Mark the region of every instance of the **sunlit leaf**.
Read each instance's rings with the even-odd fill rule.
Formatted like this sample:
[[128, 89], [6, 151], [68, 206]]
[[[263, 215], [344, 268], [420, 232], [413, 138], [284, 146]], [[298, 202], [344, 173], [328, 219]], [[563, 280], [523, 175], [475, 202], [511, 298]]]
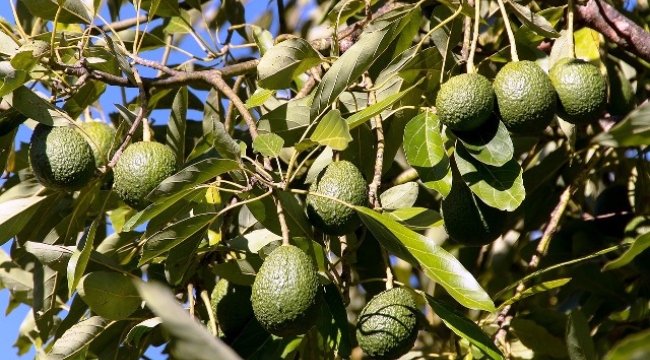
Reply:
[[267, 50], [260, 62], [257, 68], [258, 72], [258, 81], [261, 87], [273, 90], [287, 88], [291, 85], [294, 77], [304, 72], [318, 64], [322, 61], [319, 55], [306, 40], [299, 38], [293, 38], [284, 41]]
[[78, 246], [70, 258], [67, 265], [68, 295], [70, 298], [75, 290], [77, 285], [85, 271], [91, 256], [94, 246], [95, 237], [99, 221], [98, 219], [95, 219], [87, 231], [79, 242]]
[[353, 140], [350, 134], [350, 129], [347, 122], [342, 118], [340, 112], [337, 110], [333, 110], [329, 112], [321, 119], [313, 133], [311, 134], [310, 139], [317, 142], [321, 145], [328, 146], [333, 149], [341, 151], [348, 147], [348, 143]]
[[424, 230], [443, 225], [443, 221], [441, 215], [436, 211], [427, 208], [417, 207], [408, 207], [406, 208], [400, 208], [392, 211], [384, 212], [385, 215], [413, 230]]
[[453, 132], [463, 144], [468, 153], [483, 164], [494, 166], [503, 166], [509, 161], [513, 159], [514, 151], [514, 147], [509, 133], [504, 124], [495, 117], [491, 117], [487, 122], [475, 130], [466, 132]]
[[547, 19], [537, 14], [532, 11], [527, 7], [519, 4], [515, 2], [509, 2], [506, 4], [510, 5], [510, 8], [513, 12], [522, 22], [541, 35], [548, 38], [557, 38], [559, 34]]
[[415, 182], [407, 182], [407, 183], [395, 186], [387, 190], [380, 195], [380, 202], [384, 210], [393, 210], [410, 207], [414, 204], [417, 199], [419, 192], [418, 184]]
[[603, 268], [603, 271], [613, 270], [629, 264], [636, 256], [640, 254], [648, 248], [650, 248], [650, 233], [645, 233], [647, 234], [640, 235], [624, 253], [617, 258], [606, 263]]
[[272, 133], [268, 134], [261, 134], [257, 136], [253, 142], [253, 147], [254, 151], [259, 152], [263, 156], [278, 157], [282, 148], [284, 144], [284, 140], [279, 136], [275, 134]]

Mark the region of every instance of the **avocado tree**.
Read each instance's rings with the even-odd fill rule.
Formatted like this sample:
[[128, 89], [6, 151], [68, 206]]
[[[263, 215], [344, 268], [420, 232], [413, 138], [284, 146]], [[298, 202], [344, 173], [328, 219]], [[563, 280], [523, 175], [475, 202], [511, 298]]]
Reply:
[[3, 337], [15, 335], [18, 355], [34, 349], [41, 359], [140, 359], [151, 346], [175, 359], [583, 359], [650, 359], [650, 177], [648, 155], [650, 140], [650, 42], [648, 1], [408, 0], [255, 1], [155, 0], [11, 0], [0, 24], [0, 169], [0, 245], [0, 288], [11, 298], [6, 313], [23, 303], [31, 308], [19, 329], [3, 329]]

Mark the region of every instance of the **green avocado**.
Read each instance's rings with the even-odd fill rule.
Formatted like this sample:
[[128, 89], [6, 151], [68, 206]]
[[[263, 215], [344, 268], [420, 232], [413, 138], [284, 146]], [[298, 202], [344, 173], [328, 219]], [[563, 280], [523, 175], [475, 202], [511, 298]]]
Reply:
[[150, 203], [144, 198], [165, 179], [173, 174], [177, 171], [175, 154], [169, 147], [163, 144], [155, 142], [137, 142], [127, 147], [120, 157], [114, 169], [114, 183], [113, 188], [124, 202], [135, 209], [143, 209]]
[[211, 306], [219, 328], [219, 334], [227, 338], [234, 338], [242, 332], [253, 316], [253, 312], [251, 300], [252, 290], [250, 286], [240, 285], [232, 283], [223, 278], [218, 281], [213, 290], [211, 296]]
[[339, 236], [347, 234], [355, 230], [361, 222], [355, 210], [338, 201], [314, 194], [319, 194], [334, 198], [351, 205], [358, 206], [366, 205], [368, 198], [367, 184], [358, 168], [349, 161], [339, 161], [331, 164], [322, 172], [309, 188], [310, 193], [307, 197], [307, 210], [308, 216], [314, 226], [324, 233], [330, 235]]
[[67, 126], [53, 127], [38, 123], [33, 133], [30, 143], [29, 158], [35, 177], [44, 186], [59, 191], [73, 191], [81, 188], [88, 184], [94, 174], [96, 167], [91, 147], [77, 130]]
[[549, 76], [556, 90], [559, 101], [557, 110], [560, 117], [566, 121], [576, 124], [588, 124], [598, 120], [604, 111], [607, 105], [607, 85], [604, 77], [600, 72], [598, 68], [590, 63], [580, 59], [570, 58], [562, 58], [555, 63], [551, 68], [549, 72]]
[[414, 299], [408, 290], [401, 288], [393, 288], [382, 292], [370, 300], [360, 313], [356, 328], [356, 337], [361, 349], [373, 359], [382, 360], [389, 360], [396, 359], [407, 353], [413, 346], [418, 334], [420, 312]]
[[277, 247], [267, 256], [258, 273], [253, 284], [251, 301], [254, 314], [259, 323], [271, 334], [282, 337], [293, 336], [306, 333], [316, 322], [318, 316], [320, 304], [319, 281], [311, 260], [300, 248], [290, 245]]
[[486, 122], [492, 113], [494, 107], [495, 97], [494, 91], [492, 85], [489, 80], [480, 74], [472, 73], [467, 73], [452, 77], [442, 85], [437, 95], [436, 102], [436, 110], [441, 122], [452, 130], [463, 131], [468, 131], [476, 129]]
[[80, 130], [87, 138], [88, 143], [91, 147], [96, 164], [97, 167], [105, 166], [110, 159], [111, 154], [109, 154], [116, 135], [116, 130], [105, 122], [95, 121], [91, 121], [89, 122], [85, 122], [81, 125]]
[[497, 101], [497, 108], [503, 122], [511, 132], [528, 135], [534, 135], [540, 133], [550, 124], [554, 117], [556, 109], [557, 96], [550, 78], [537, 64], [531, 61], [519, 61], [506, 64], [497, 74], [493, 85]]
[[463, 181], [454, 181], [450, 193], [441, 201], [441, 215], [444, 221], [444, 226], [451, 240], [460, 244], [467, 246], [482, 246], [490, 243], [497, 239], [503, 231], [506, 223], [508, 213], [489, 206], [473, 194], [469, 187]]

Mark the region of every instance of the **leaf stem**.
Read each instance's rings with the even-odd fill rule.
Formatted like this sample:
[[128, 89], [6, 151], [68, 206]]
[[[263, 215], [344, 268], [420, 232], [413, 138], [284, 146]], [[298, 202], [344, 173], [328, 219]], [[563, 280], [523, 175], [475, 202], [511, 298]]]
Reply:
[[514, 35], [505, 6], [503, 0], [497, 0], [499, 7], [501, 13], [504, 21], [504, 25], [507, 33], [511, 48], [511, 55], [512, 61], [516, 62], [520, 60], [519, 59], [516, 47], [516, 43]]

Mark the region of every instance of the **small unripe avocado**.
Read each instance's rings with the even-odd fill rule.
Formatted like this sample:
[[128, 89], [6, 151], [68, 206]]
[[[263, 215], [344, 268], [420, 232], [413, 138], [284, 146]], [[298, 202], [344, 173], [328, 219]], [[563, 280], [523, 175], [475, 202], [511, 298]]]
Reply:
[[607, 102], [607, 85], [605, 79], [600, 72], [598, 68], [590, 63], [580, 59], [570, 58], [562, 58], [555, 63], [551, 68], [549, 72], [549, 76], [556, 91], [559, 99], [558, 108], [558, 114], [566, 121], [576, 124], [588, 124], [598, 120], [606, 108]]
[[556, 109], [557, 95], [549, 77], [537, 64], [531, 61], [519, 61], [506, 64], [497, 74], [493, 84], [497, 102], [497, 108], [503, 122], [509, 130], [515, 133], [534, 135], [540, 133], [550, 124], [554, 117]]
[[145, 200], [146, 196], [162, 182], [162, 181], [176, 172], [176, 160], [175, 155], [169, 147], [163, 144], [155, 142], [137, 142], [127, 147], [120, 157], [114, 169], [114, 183], [113, 187], [123, 201], [128, 205], [136, 209], [142, 209], [148, 205], [148, 201]]
[[370, 300], [362, 310], [358, 318], [356, 334], [357, 340], [362, 350], [374, 359], [383, 360], [389, 360], [396, 359], [407, 353], [413, 346], [418, 334], [420, 312], [415, 301], [407, 289], [400, 288], [393, 288], [382, 292]]
[[84, 122], [81, 126], [81, 132], [87, 136], [87, 140], [92, 150], [95, 161], [97, 167], [105, 166], [108, 162], [111, 154], [109, 154], [116, 134], [116, 130], [105, 122], [97, 121], [91, 121], [89, 122]]
[[84, 187], [93, 177], [96, 167], [91, 148], [82, 135], [74, 129], [66, 126], [54, 127], [38, 124], [35, 129], [31, 139], [29, 155], [32, 168], [38, 181], [45, 187], [60, 191], [73, 191]]
[[331, 164], [322, 172], [309, 188], [310, 193], [307, 197], [307, 208], [308, 216], [314, 226], [324, 233], [330, 235], [339, 236], [347, 234], [355, 230], [361, 223], [360, 219], [353, 209], [339, 202], [313, 194], [317, 193], [338, 199], [349, 204], [359, 206], [366, 205], [368, 198], [367, 184], [358, 168], [348, 161], [339, 161]]
[[507, 216], [507, 212], [491, 207], [475, 196], [464, 182], [460, 181], [454, 181], [450, 193], [442, 200], [440, 213], [444, 221], [444, 226], [451, 240], [466, 246], [482, 246], [491, 243], [500, 236], [506, 224]]
[[465, 131], [473, 130], [485, 123], [492, 113], [494, 106], [495, 97], [493, 88], [489, 80], [480, 74], [472, 73], [467, 73], [452, 77], [442, 85], [437, 95], [436, 102], [436, 110], [441, 122], [452, 130]]
[[240, 285], [232, 283], [223, 278], [218, 281], [211, 294], [211, 305], [214, 316], [215, 315], [219, 329], [219, 333], [227, 338], [233, 338], [242, 332], [253, 316], [251, 297], [252, 290], [250, 286]]
[[311, 260], [300, 248], [290, 245], [275, 248], [265, 259], [254, 281], [251, 300], [254, 314], [259, 323], [271, 334], [282, 337], [293, 336], [306, 333], [316, 322], [320, 305], [319, 282]]

